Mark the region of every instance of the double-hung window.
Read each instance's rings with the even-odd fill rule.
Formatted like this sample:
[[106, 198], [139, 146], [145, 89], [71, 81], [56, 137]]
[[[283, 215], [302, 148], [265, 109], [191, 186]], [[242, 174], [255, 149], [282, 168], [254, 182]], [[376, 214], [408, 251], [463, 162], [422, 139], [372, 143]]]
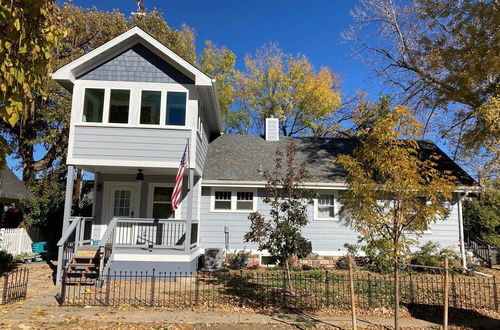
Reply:
[[215, 210], [231, 210], [232, 206], [232, 192], [230, 191], [215, 191], [214, 211]]
[[149, 187], [149, 194], [148, 217], [163, 219], [176, 219], [176, 211], [172, 211], [171, 198], [173, 191], [173, 187], [162, 184], [157, 184], [151, 183]]
[[338, 212], [336, 202], [337, 197], [337, 193], [332, 191], [333, 192], [321, 192], [317, 194], [317, 198], [315, 200], [315, 209], [314, 211], [316, 220], [336, 220]]
[[227, 190], [223, 189], [219, 190], [215, 188], [212, 199], [212, 205], [211, 209], [216, 212], [219, 211], [251, 212], [256, 210], [256, 196], [254, 191], [237, 189]]

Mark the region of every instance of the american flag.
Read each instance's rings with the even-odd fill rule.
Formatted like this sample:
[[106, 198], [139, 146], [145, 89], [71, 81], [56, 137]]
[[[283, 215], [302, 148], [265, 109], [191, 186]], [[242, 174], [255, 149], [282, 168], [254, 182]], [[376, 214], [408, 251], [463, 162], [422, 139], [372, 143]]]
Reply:
[[182, 189], [184, 171], [188, 168], [187, 151], [188, 146], [186, 145], [179, 167], [177, 175], [175, 181], [175, 183], [173, 191], [171, 198], [171, 202], [172, 210], [175, 211], [178, 207], [181, 201]]

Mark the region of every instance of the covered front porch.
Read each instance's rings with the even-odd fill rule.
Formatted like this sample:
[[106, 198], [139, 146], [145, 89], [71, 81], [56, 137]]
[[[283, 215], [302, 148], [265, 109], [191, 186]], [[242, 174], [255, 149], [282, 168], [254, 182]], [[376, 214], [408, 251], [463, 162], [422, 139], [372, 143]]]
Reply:
[[[96, 274], [104, 274], [108, 271], [150, 271], [154, 268], [158, 271], [179, 273], [195, 271], [199, 254], [198, 244], [199, 216], [198, 208], [200, 191], [199, 179], [192, 169], [185, 172], [183, 183], [182, 201], [178, 209], [174, 212], [171, 206], [171, 195], [173, 191], [176, 169], [158, 169], [108, 168], [94, 169], [94, 179], [92, 216], [88, 217], [76, 216], [72, 214], [71, 205], [74, 189], [74, 180], [68, 180], [66, 188], [65, 222], [63, 228], [63, 234], [58, 244], [59, 248], [58, 281], [62, 279], [63, 273], [79, 268], [74, 265], [82, 265]], [[68, 178], [72, 178], [76, 168], [68, 167]]]

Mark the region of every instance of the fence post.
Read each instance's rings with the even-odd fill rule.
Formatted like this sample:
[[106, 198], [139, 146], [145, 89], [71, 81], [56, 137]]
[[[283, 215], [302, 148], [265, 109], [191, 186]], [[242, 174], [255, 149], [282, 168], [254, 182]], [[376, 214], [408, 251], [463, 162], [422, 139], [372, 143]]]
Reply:
[[[198, 275], [196, 272], [194, 276], [195, 284], [195, 305], [198, 306], [199, 302], [199, 284]], [[166, 271], [165, 273], [165, 281], [166, 279]], [[192, 274], [191, 275], [192, 277]]]
[[240, 269], [239, 293], [239, 307], [242, 307], [243, 305], [243, 271], [244, 270]]
[[4, 275], [3, 291], [2, 298], [2, 304], [6, 304], [7, 302], [7, 298], [8, 280], [9, 274], [7, 271], [6, 275]]
[[410, 302], [410, 304], [414, 304], [415, 303], [414, 294], [414, 289], [412, 273], [412, 269], [410, 269], [409, 272], [409, 290], [410, 298], [409, 296]]
[[493, 281], [494, 297], [495, 309], [498, 313], [499, 310], [499, 307], [498, 296], [496, 280], [496, 276], [493, 276]]
[[449, 295], [448, 290], [449, 292], [448, 283], [448, 259], [449, 258], [445, 257], [444, 266], [445, 270], [444, 279], [444, 291], [443, 293], [444, 305], [443, 326], [444, 330], [448, 330], [448, 301]]
[[452, 302], [453, 307], [457, 308], [457, 296], [456, 287], [455, 276], [453, 272], [451, 275], [451, 290], [453, 299]]
[[108, 269], [106, 283], [105, 300], [105, 305], [108, 306], [109, 306], [110, 300], [111, 280], [110, 269], [109, 267]]
[[355, 298], [354, 283], [353, 272], [352, 267], [353, 269], [353, 264], [352, 255], [349, 254], [348, 258], [349, 266], [349, 276], [350, 288], [351, 302], [352, 320], [353, 330], [357, 330], [356, 313]]
[[326, 303], [326, 307], [330, 306], [329, 305], [329, 274], [327, 269], [326, 271], [325, 276], [325, 287]]
[[153, 306], [154, 306], [154, 301], [155, 283], [155, 270], [153, 267], [153, 270], [151, 280], [151, 288], [150, 301], [150, 305]]
[[282, 306], [286, 305], [285, 304], [286, 285], [286, 275], [285, 271], [283, 271], [282, 284], [282, 291], [281, 298]]

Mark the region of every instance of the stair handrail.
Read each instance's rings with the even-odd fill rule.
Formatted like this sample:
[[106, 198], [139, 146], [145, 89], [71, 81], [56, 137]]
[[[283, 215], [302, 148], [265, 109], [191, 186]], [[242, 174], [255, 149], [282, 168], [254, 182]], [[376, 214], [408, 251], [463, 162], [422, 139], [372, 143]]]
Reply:
[[63, 234], [61, 237], [61, 239], [57, 242], [57, 246], [62, 246], [69, 238], [78, 225], [79, 225], [84, 218], [85, 217], [75, 217], [73, 221]]
[[[469, 234], [469, 247], [472, 247], [472, 251], [474, 255], [475, 255], [484, 261], [487, 262], [489, 267], [491, 268], [493, 264], [492, 255], [492, 249], [491, 245], [486, 242], [473, 234]], [[480, 247], [487, 250], [486, 251], [487, 255], [483, 256], [478, 252], [477, 247]], [[472, 241], [476, 244], [470, 244], [471, 242]]]
[[[110, 255], [112, 254], [114, 245], [114, 230], [116, 227], [117, 223], [117, 219], [113, 218], [107, 227], [99, 243], [99, 252], [100, 256], [99, 269], [99, 274], [103, 274], [107, 261]], [[111, 250], [109, 256], [107, 255], [106, 250], [106, 246], [111, 237]]]

